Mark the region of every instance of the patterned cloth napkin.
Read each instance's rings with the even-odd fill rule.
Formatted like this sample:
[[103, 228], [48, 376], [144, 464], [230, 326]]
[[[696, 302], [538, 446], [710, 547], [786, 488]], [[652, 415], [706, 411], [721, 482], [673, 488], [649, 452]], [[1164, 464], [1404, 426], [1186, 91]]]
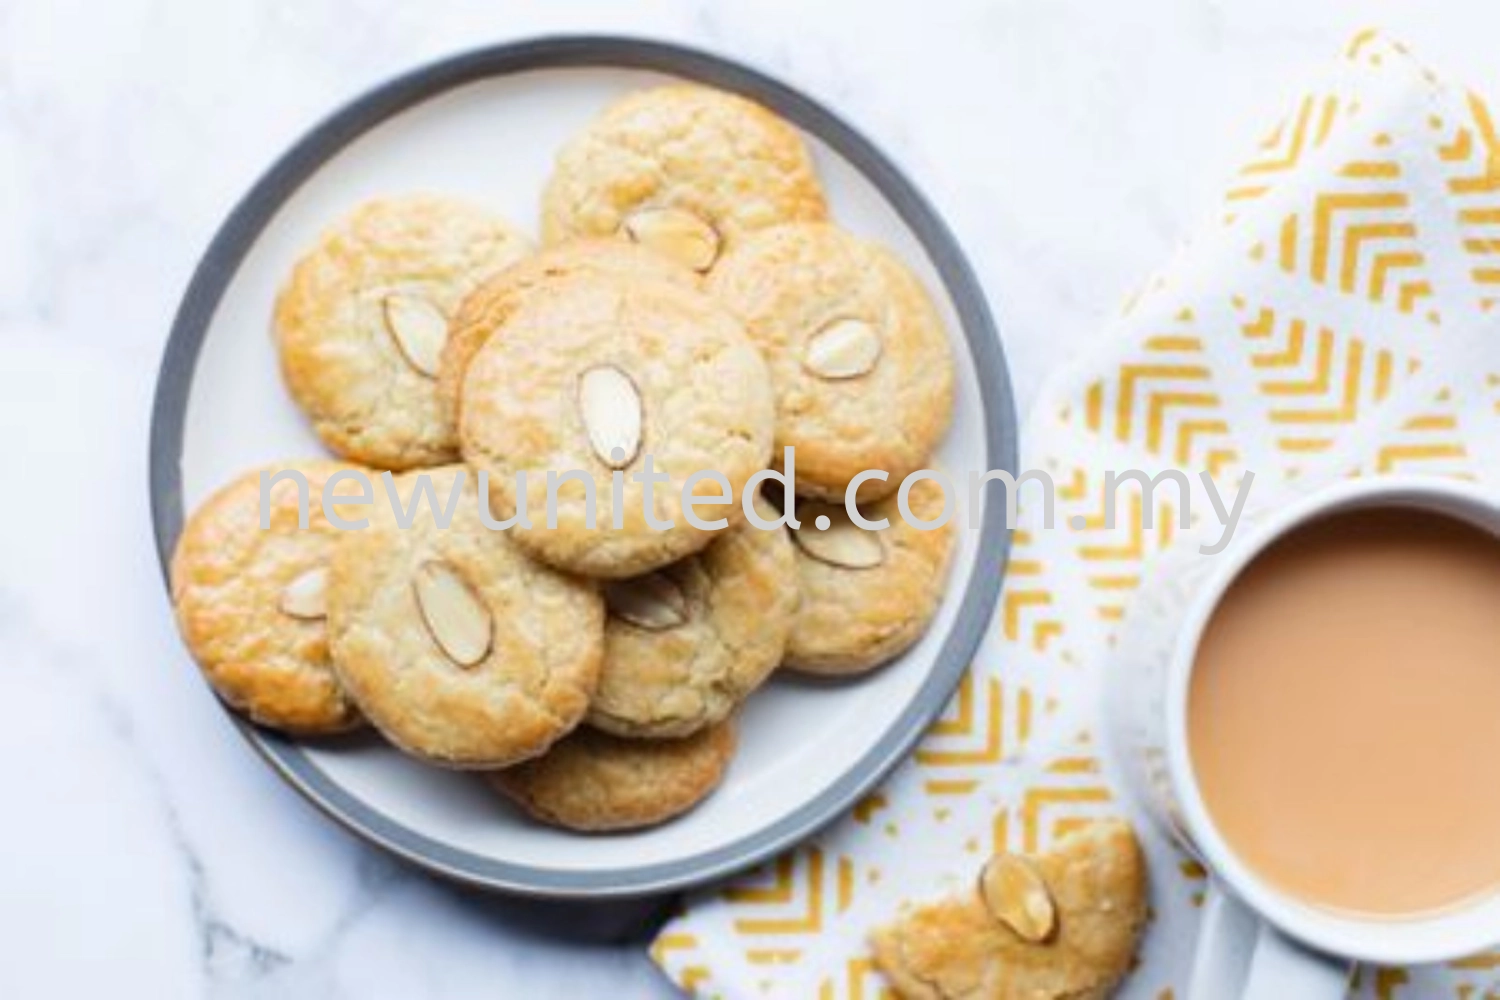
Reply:
[[[1051, 380], [1024, 430], [1022, 467], [1047, 469], [1057, 482], [1056, 528], [1042, 528], [1040, 503], [1023, 504], [1005, 591], [986, 642], [942, 718], [885, 786], [822, 835], [727, 887], [691, 900], [655, 941], [651, 954], [674, 981], [695, 997], [845, 1000], [890, 996], [869, 958], [866, 932], [895, 913], [901, 901], [968, 886], [982, 859], [995, 849], [1038, 851], [1087, 817], [1129, 809], [1100, 731], [1100, 686], [1139, 582], [1174, 539], [1218, 538], [1220, 530], [1196, 473], [1208, 469], [1229, 499], [1246, 469], [1255, 473], [1247, 517], [1332, 480], [1355, 475], [1424, 473], [1500, 481], [1500, 138], [1481, 96], [1444, 83], [1395, 42], [1369, 30], [1352, 39], [1343, 59], [1269, 132], [1224, 196], [1221, 216], [1127, 304], [1117, 322], [1085, 360]], [[1120, 995], [1155, 1000], [1182, 998], [1205, 872], [1144, 820], [1139, 823], [1152, 867], [1154, 916], [1139, 964]], [[1436, 968], [1362, 970], [1356, 995], [1392, 999], [1500, 997], [1500, 952]], [[1175, 528], [1175, 487], [1157, 488], [1154, 527], [1142, 527], [1140, 495], [1123, 493], [1115, 529], [1103, 527], [1103, 470], [1185, 470], [1193, 482], [1194, 529]]]

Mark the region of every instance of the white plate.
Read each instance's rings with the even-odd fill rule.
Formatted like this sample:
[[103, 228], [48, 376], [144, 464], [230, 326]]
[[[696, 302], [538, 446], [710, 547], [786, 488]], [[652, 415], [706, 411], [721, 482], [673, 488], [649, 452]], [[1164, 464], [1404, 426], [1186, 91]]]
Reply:
[[[472, 52], [416, 71], [374, 90], [317, 127], [286, 154], [236, 208], [208, 250], [182, 304], [163, 364], [153, 422], [152, 487], [157, 544], [165, 564], [188, 509], [249, 466], [324, 451], [282, 386], [268, 324], [274, 295], [298, 254], [332, 221], [369, 196], [418, 191], [458, 194], [492, 206], [522, 227], [534, 229], [541, 189], [558, 147], [618, 94], [663, 81], [663, 71], [739, 91], [774, 107], [806, 132], [838, 223], [892, 247], [924, 277], [948, 320], [958, 368], [956, 422], [936, 462], [961, 484], [968, 470], [1015, 469], [1013, 405], [1003, 358], [979, 288], [945, 226], [887, 160], [829, 112], [771, 79], [706, 54], [637, 40], [573, 38], [541, 40]], [[683, 818], [643, 832], [602, 836], [569, 834], [532, 823], [500, 801], [474, 776], [422, 766], [369, 737], [301, 744], [241, 723], [248, 736], [285, 778], [341, 823], [398, 854], [450, 877], [505, 890], [556, 897], [641, 895], [694, 885], [757, 862], [835, 818], [897, 762], [941, 709], [974, 649], [997, 594], [1008, 542], [1001, 505], [986, 499], [980, 530], [961, 529], [947, 596], [928, 635], [900, 660], [865, 678], [835, 685], [775, 676], [743, 712], [740, 749], [720, 790]]]

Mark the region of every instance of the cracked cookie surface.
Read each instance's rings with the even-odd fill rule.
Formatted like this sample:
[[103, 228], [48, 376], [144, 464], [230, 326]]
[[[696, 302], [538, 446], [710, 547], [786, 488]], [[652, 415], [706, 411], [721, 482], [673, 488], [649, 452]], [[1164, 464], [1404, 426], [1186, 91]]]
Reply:
[[[502, 767], [539, 754], [582, 720], [597, 681], [603, 646], [603, 600], [591, 585], [531, 560], [512, 543], [512, 532], [489, 530], [480, 520], [476, 479], [459, 465], [394, 478], [402, 506], [409, 511], [418, 476], [429, 476], [439, 509], [455, 503], [448, 528], [435, 526], [430, 493], [408, 528], [401, 528], [382, 482], [378, 481], [368, 529], [344, 533], [333, 555], [328, 597], [329, 632], [336, 670], [346, 689], [381, 733], [404, 751], [442, 766], [469, 768]], [[452, 501], [453, 482], [463, 473], [462, 493]]]
[[539, 821], [575, 830], [599, 832], [647, 827], [680, 815], [704, 800], [720, 783], [736, 748], [734, 722], [725, 720], [684, 738], [659, 740], [623, 739], [583, 726], [540, 757], [490, 775], [492, 785]]
[[338, 532], [324, 515], [320, 499], [326, 482], [337, 472], [358, 467], [314, 459], [265, 467], [271, 477], [288, 470], [301, 473], [308, 482], [308, 528], [299, 529], [298, 485], [290, 480], [279, 480], [270, 489], [270, 529], [261, 529], [260, 471], [249, 472], [215, 492], [192, 513], [182, 531], [171, 564], [171, 590], [178, 627], [187, 647], [220, 697], [258, 723], [305, 736], [342, 731], [360, 724], [360, 716], [331, 667], [324, 609], [324, 579]]
[[1130, 826], [1122, 820], [1100, 820], [1062, 838], [1051, 851], [1029, 859], [1045, 884], [1057, 913], [1056, 931], [1044, 941], [1027, 941], [992, 914], [976, 889], [949, 899], [914, 907], [871, 935], [877, 965], [903, 1000], [1106, 1000], [1130, 968], [1147, 918], [1147, 876], [1144, 858]]
[[527, 297], [565, 278], [592, 276], [623, 278], [639, 277], [657, 279], [697, 289], [699, 282], [698, 274], [647, 248], [609, 239], [582, 239], [546, 248], [494, 275], [464, 298], [453, 318], [440, 360], [437, 386], [444, 405], [456, 427], [463, 378], [470, 361], [487, 340], [500, 330]]
[[954, 376], [950, 343], [941, 317], [918, 276], [888, 250], [829, 224], [800, 224], [762, 230], [727, 252], [709, 277], [707, 286], [745, 325], [748, 334], [765, 356], [771, 371], [777, 406], [776, 456], [787, 446], [795, 447], [797, 492], [841, 501], [848, 482], [863, 470], [880, 469], [890, 474], [886, 481], [867, 481], [860, 486], [861, 502], [892, 494], [908, 474], [923, 467], [949, 428], [953, 406]]
[[797, 130], [762, 106], [732, 94], [694, 84], [674, 84], [632, 93], [615, 102], [562, 149], [543, 196], [543, 240], [549, 244], [580, 236], [615, 236], [657, 242], [699, 271], [709, 270], [721, 249], [734, 246], [746, 233], [783, 222], [821, 220], [827, 216], [826, 201], [806, 146]]
[[399, 470], [451, 462], [457, 457], [456, 429], [439, 398], [436, 377], [448, 321], [463, 298], [482, 281], [529, 253], [529, 242], [511, 226], [486, 209], [456, 199], [417, 195], [368, 201], [326, 231], [314, 247], [297, 261], [275, 304], [274, 325], [284, 382], [324, 443], [336, 453], [378, 468]]
[[[471, 360], [464, 384], [460, 434], [464, 458], [473, 467], [487, 471], [494, 515], [505, 520], [518, 512], [517, 472], [525, 472], [525, 505], [531, 528], [519, 524], [509, 532], [520, 546], [546, 562], [591, 577], [624, 578], [648, 572], [701, 550], [716, 534], [687, 522], [681, 504], [682, 488], [692, 474], [708, 469], [723, 475], [734, 503], [696, 508], [699, 518], [741, 520], [740, 498], [746, 481], [769, 462], [773, 422], [770, 384], [763, 360], [725, 309], [706, 295], [668, 282], [636, 278], [626, 282], [581, 276], [529, 297], [508, 322], [502, 336], [491, 337]], [[594, 482], [596, 526], [587, 526], [587, 483], [580, 477], [557, 480], [555, 528], [547, 524], [548, 472], [561, 476], [577, 470]], [[671, 528], [652, 528], [643, 506], [644, 486], [635, 479], [649, 459], [666, 480], [653, 486], [653, 516]], [[711, 479], [696, 482], [695, 496], [720, 496], [722, 486]], [[611, 474], [622, 473], [621, 503], [614, 500]]]
[[[681, 737], [723, 720], [771, 674], [783, 657], [798, 601], [796, 557], [784, 527], [764, 531], [747, 522], [727, 528], [704, 551], [645, 577], [611, 582], [606, 588], [605, 662], [587, 720], [592, 726], [626, 737]], [[773, 507], [757, 497], [759, 516], [768, 520], [777, 516]]]
[[[955, 540], [957, 512], [944, 526], [923, 532], [907, 523], [900, 514], [897, 495], [859, 506], [864, 517], [875, 522], [887, 517], [891, 526], [881, 531], [866, 531], [849, 523], [842, 506], [803, 499], [797, 509], [802, 528], [792, 535], [796, 542], [800, 601], [788, 645], [785, 666], [806, 672], [835, 675], [853, 674], [872, 669], [901, 654], [924, 634], [939, 606]], [[914, 482], [907, 503], [914, 517], [926, 521], [938, 518], [946, 506], [942, 488], [931, 479]], [[835, 533], [858, 545], [857, 558], [841, 558], [824, 550]], [[821, 514], [830, 517], [834, 526], [827, 534], [819, 532], [814, 520]]]

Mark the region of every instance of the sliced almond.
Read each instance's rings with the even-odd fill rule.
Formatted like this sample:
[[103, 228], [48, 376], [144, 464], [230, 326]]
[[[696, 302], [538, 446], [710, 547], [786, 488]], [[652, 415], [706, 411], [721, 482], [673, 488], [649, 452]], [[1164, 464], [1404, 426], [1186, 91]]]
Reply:
[[326, 618], [326, 597], [327, 567], [319, 567], [307, 571], [292, 580], [282, 591], [279, 603], [280, 610], [291, 617], [309, 620]]
[[[881, 565], [885, 558], [884, 548], [876, 532], [863, 529], [853, 523], [842, 506], [814, 501], [805, 501], [798, 506], [797, 513], [802, 527], [792, 533], [797, 545], [812, 558], [837, 567], [852, 569], [867, 569]], [[827, 517], [830, 523], [826, 529], [820, 529], [816, 524], [819, 516]]]
[[627, 217], [622, 227], [630, 239], [677, 261], [690, 269], [701, 272], [708, 270], [719, 256], [720, 239], [716, 230], [699, 216], [681, 209], [642, 209]]
[[489, 611], [469, 585], [450, 564], [439, 561], [428, 561], [419, 566], [413, 578], [413, 590], [424, 622], [437, 645], [454, 662], [465, 667], [474, 666], [483, 660], [491, 647], [493, 622]]
[[803, 348], [802, 363], [809, 372], [824, 379], [837, 380], [855, 378], [872, 371], [882, 352], [882, 339], [873, 326], [862, 320], [845, 318], [832, 321], [808, 338]]
[[990, 914], [1026, 941], [1040, 942], [1051, 936], [1056, 924], [1056, 915], [1054, 903], [1042, 875], [1029, 860], [1019, 855], [1004, 853], [992, 857], [980, 873], [978, 889], [981, 897]]
[[415, 370], [426, 377], [436, 377], [440, 356], [448, 335], [448, 324], [444, 313], [428, 299], [415, 295], [391, 293], [382, 300], [383, 317], [386, 328], [406, 362]]
[[650, 631], [662, 631], [682, 625], [688, 620], [688, 604], [685, 596], [678, 584], [665, 574], [658, 572], [638, 578], [613, 582], [605, 588], [605, 597], [609, 612], [624, 621]]
[[634, 460], [640, 448], [643, 404], [635, 382], [622, 370], [610, 364], [588, 369], [581, 377], [578, 392], [578, 404], [581, 418], [595, 454], [602, 463], [612, 469], [624, 468]]

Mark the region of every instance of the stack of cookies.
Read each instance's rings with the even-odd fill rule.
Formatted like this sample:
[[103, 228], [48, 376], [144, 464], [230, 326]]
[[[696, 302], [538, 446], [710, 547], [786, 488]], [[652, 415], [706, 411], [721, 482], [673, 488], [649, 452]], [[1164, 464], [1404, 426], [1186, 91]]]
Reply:
[[[939, 603], [955, 528], [920, 530], [898, 512], [898, 486], [929, 461], [950, 423], [954, 379], [947, 332], [922, 283], [891, 253], [832, 225], [813, 162], [798, 132], [762, 107], [713, 89], [678, 84], [629, 94], [563, 148], [542, 197], [542, 249], [486, 209], [450, 197], [405, 197], [371, 201], [328, 231], [296, 264], [275, 305], [274, 327], [287, 389], [336, 456], [254, 470], [209, 498], [188, 520], [172, 563], [172, 592], [184, 640], [220, 696], [258, 723], [308, 737], [369, 724], [400, 750], [440, 766], [481, 771], [499, 792], [542, 821], [577, 830], [627, 829], [657, 823], [690, 809], [719, 783], [733, 754], [735, 709], [779, 667], [823, 675], [858, 675], [897, 657], [924, 632]], [[951, 501], [924, 478], [904, 498], [913, 519], [936, 520]], [[262, 510], [262, 473], [301, 472], [311, 488], [304, 529], [293, 478], [275, 480]], [[861, 517], [890, 524], [878, 532], [856, 526], [843, 504], [847, 486], [866, 470], [856, 490]], [[334, 479], [339, 504], [321, 507], [322, 488]], [[760, 488], [791, 480], [795, 493]]]

